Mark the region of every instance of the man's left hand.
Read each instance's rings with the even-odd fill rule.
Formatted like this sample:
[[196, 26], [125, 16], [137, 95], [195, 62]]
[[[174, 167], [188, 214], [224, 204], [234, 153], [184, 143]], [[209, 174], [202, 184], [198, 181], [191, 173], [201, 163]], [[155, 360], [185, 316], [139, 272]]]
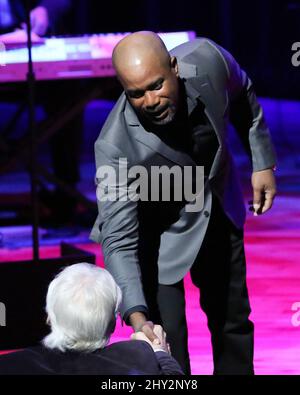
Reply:
[[[30, 18], [32, 30], [32, 32], [38, 35], [38, 36], [42, 36], [45, 35], [48, 29], [49, 25], [49, 19], [48, 12], [46, 8], [42, 6], [39, 6], [31, 10], [30, 14]], [[27, 24], [23, 23], [21, 25], [24, 30], [26, 30], [26, 25]]]
[[273, 173], [273, 169], [268, 169], [260, 171], [253, 172], [251, 182], [252, 180], [253, 194], [253, 203], [254, 215], [259, 215], [264, 213], [269, 210], [272, 206], [276, 193], [276, 183], [275, 178]]
[[30, 15], [33, 33], [34, 31], [38, 36], [42, 36], [47, 33], [46, 32], [49, 26], [49, 21], [48, 12], [46, 8], [42, 6], [38, 6], [31, 11]]

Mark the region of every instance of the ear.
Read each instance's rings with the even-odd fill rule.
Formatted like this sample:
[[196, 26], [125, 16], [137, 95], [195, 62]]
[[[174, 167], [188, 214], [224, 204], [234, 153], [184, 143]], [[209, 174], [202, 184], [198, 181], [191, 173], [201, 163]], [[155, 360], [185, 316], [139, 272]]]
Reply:
[[170, 63], [171, 67], [175, 73], [175, 74], [178, 78], [179, 74], [178, 67], [177, 58], [174, 56], [173, 55], [170, 59]]

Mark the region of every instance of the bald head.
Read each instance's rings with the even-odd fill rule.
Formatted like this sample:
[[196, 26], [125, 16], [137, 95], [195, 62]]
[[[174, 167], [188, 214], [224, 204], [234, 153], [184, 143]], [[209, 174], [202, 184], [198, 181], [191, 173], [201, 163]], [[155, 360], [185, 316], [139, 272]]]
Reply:
[[169, 123], [173, 120], [178, 109], [179, 97], [179, 76], [176, 58], [170, 56], [163, 42], [158, 35], [152, 32], [144, 31], [140, 31], [127, 36], [118, 43], [113, 52], [113, 64], [117, 74], [118, 78], [122, 85], [129, 101], [141, 119], [156, 125], [165, 125]]
[[131, 34], [122, 39], [116, 46], [114, 49], [112, 57], [113, 65], [118, 76], [122, 78], [123, 74], [144, 67], [148, 68], [148, 66], [153, 64], [160, 65], [163, 67], [170, 67], [170, 56], [164, 43], [156, 33], [148, 31], [140, 31]]

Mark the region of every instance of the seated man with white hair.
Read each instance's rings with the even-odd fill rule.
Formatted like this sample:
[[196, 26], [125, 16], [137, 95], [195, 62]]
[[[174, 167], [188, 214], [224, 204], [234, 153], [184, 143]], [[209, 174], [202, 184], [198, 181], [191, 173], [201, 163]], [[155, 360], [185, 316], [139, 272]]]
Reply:
[[154, 326], [154, 330], [160, 341], [159, 345], [140, 340], [149, 340], [141, 333], [132, 334], [130, 341], [123, 341], [108, 345], [111, 335], [115, 328], [116, 319], [121, 299], [121, 290], [107, 270], [87, 263], [79, 263], [67, 267], [57, 275], [48, 288], [46, 307], [51, 333], [45, 338], [40, 345], [12, 353], [0, 356], [0, 375], [10, 374], [49, 375], [159, 375], [183, 374], [177, 362], [169, 355], [165, 331], [159, 326]]

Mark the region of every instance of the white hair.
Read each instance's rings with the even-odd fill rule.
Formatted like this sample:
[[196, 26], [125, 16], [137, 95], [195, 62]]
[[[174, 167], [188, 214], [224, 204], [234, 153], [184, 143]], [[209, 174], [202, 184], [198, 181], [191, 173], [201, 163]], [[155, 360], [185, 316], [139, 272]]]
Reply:
[[79, 263], [67, 267], [55, 277], [53, 281], [49, 285], [46, 302], [46, 310], [48, 314], [48, 321], [51, 327], [51, 333], [43, 339], [43, 343], [46, 347], [51, 349], [55, 348], [62, 351], [71, 350], [75, 350], [87, 352], [92, 352], [107, 345], [111, 334], [114, 329], [116, 317], [121, 300], [121, 291], [111, 275], [107, 270], [88, 263]]

